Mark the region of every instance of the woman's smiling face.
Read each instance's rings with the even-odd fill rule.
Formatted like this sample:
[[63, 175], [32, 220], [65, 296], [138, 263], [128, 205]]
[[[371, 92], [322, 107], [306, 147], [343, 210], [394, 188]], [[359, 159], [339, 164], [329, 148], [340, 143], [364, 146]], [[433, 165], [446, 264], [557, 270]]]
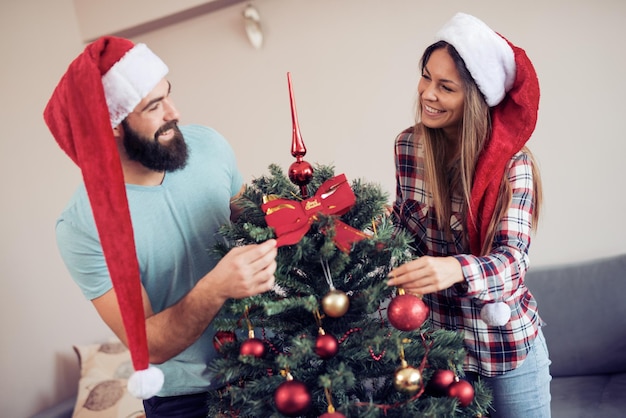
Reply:
[[448, 137], [453, 138], [458, 135], [458, 129], [462, 121], [464, 108], [465, 95], [463, 82], [452, 58], [445, 48], [434, 50], [425, 64], [418, 86], [419, 101], [421, 108], [421, 122], [426, 126], [434, 129], [438, 128], [443, 129]]

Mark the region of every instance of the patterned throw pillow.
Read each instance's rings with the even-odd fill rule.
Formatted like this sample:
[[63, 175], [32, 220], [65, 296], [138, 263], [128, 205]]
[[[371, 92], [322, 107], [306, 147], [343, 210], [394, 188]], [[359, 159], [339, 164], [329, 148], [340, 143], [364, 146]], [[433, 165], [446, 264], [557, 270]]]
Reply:
[[74, 409], [73, 418], [145, 418], [142, 401], [132, 396], [126, 389], [127, 381], [133, 370], [129, 351], [120, 341], [74, 347], [79, 359], [81, 373], [76, 404]]

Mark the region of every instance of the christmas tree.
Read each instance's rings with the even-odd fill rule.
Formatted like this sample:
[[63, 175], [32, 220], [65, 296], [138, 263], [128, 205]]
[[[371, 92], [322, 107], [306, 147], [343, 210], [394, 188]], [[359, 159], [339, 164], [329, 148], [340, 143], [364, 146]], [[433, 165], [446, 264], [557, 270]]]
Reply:
[[216, 250], [222, 255], [236, 245], [256, 243], [278, 236], [280, 246], [277, 258], [276, 285], [272, 291], [242, 300], [229, 300], [213, 323], [217, 330], [215, 344], [222, 357], [211, 364], [211, 371], [225, 383], [224, 388], [209, 393], [209, 416], [240, 417], [456, 417], [484, 416], [491, 401], [490, 392], [479, 382], [473, 386], [463, 379], [462, 365], [465, 354], [462, 335], [456, 332], [430, 329], [426, 317], [428, 309], [419, 298], [386, 285], [387, 275], [392, 268], [413, 258], [410, 235], [395, 230], [386, 214], [387, 196], [379, 186], [357, 179], [349, 183], [344, 175], [335, 175], [333, 167], [320, 165], [314, 169], [301, 159], [307, 151], [300, 137], [290, 83], [294, 129], [292, 153], [297, 159], [286, 175], [277, 165], [270, 165], [268, 175], [257, 178], [246, 189], [240, 203], [243, 212], [236, 221], [222, 228], [221, 233], [226, 239]]

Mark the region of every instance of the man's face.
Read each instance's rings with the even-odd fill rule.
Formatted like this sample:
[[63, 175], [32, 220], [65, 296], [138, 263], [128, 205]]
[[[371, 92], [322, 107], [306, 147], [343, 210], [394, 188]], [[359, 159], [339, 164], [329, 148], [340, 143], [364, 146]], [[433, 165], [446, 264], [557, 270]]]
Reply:
[[168, 81], [163, 79], [136, 107], [121, 124], [123, 129], [123, 145], [130, 160], [139, 162], [146, 167], [155, 171], [173, 171], [183, 168], [187, 162], [188, 154], [187, 146], [181, 133], [177, 126], [179, 114], [169, 97], [170, 91], [170, 85]]

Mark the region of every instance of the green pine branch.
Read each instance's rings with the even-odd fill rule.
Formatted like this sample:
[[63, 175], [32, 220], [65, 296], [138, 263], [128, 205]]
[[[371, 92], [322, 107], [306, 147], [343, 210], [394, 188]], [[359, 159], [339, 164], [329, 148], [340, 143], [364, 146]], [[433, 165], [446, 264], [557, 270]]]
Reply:
[[[273, 395], [288, 370], [294, 378], [306, 384], [311, 394], [312, 405], [305, 417], [318, 417], [328, 410], [326, 390], [330, 391], [335, 409], [348, 417], [471, 417], [486, 413], [491, 401], [491, 394], [480, 382], [476, 384], [474, 402], [462, 409], [454, 398], [432, 396], [426, 391], [419, 396], [398, 391], [393, 384], [395, 374], [402, 361], [402, 351], [409, 366], [421, 369], [424, 387], [437, 369], [451, 369], [461, 376], [464, 355], [463, 336], [459, 333], [441, 330], [431, 331], [427, 322], [421, 329], [411, 332], [401, 332], [390, 326], [386, 318], [386, 304], [395, 294], [395, 289], [386, 285], [387, 275], [392, 268], [414, 258], [411, 237], [396, 230], [384, 211], [389, 198], [378, 186], [357, 179], [350, 183], [357, 201], [339, 220], [367, 233], [370, 237], [354, 244], [348, 255], [335, 246], [333, 239], [337, 217], [319, 214], [302, 240], [295, 245], [280, 247], [277, 256], [276, 286], [272, 291], [242, 300], [229, 300], [213, 323], [218, 330], [247, 332], [247, 319], [255, 329], [255, 337], [263, 340], [268, 352], [261, 358], [239, 355], [243, 337], [232, 343], [225, 343], [221, 350], [222, 357], [211, 364], [210, 371], [224, 383], [224, 388], [209, 392], [210, 416], [281, 417], [273, 401]], [[239, 203], [243, 211], [237, 221], [220, 229], [225, 240], [213, 250], [222, 255], [236, 245], [260, 242], [275, 236], [273, 230], [267, 226], [261, 206], [266, 195], [298, 201], [300, 191], [277, 165], [270, 165], [268, 175], [257, 178], [246, 189]], [[349, 296], [349, 309], [342, 317], [334, 318], [324, 314], [321, 302], [330, 289], [326, 272], [330, 272], [333, 286]], [[326, 333], [340, 341], [337, 355], [323, 361], [314, 351], [320, 325]], [[322, 183], [334, 176], [334, 167], [316, 166], [307, 191], [311, 197]]]

